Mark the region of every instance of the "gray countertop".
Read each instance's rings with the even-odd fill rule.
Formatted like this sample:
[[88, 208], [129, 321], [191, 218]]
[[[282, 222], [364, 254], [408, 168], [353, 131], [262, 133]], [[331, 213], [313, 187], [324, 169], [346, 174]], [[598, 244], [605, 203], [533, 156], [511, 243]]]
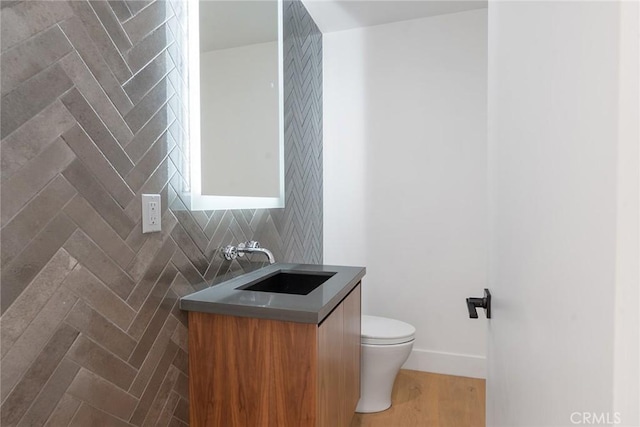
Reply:
[[[365, 274], [366, 270], [362, 267], [355, 267], [303, 264], [291, 264], [277, 263], [237, 277], [214, 286], [184, 297], [179, 300], [181, 310], [239, 316], [318, 324], [340, 303], [357, 284]], [[246, 287], [280, 271], [310, 273], [336, 273], [317, 288], [306, 295], [299, 295], [243, 290], [238, 288]]]

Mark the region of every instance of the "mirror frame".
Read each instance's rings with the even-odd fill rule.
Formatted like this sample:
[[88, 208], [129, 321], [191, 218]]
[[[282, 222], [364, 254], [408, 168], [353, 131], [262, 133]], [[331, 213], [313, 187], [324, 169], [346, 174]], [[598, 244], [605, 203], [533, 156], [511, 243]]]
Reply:
[[[200, 51], [199, 22], [199, 4], [201, 0], [190, 0], [188, 4], [188, 65], [189, 109], [189, 179], [190, 211], [213, 210], [246, 209], [283, 208], [285, 203], [284, 126], [284, 97], [283, 12], [283, 0], [277, 0], [278, 16], [278, 68], [279, 90], [278, 100], [279, 134], [279, 197], [247, 197], [204, 195], [201, 191], [201, 137], [200, 96]], [[252, 172], [242, 170], [237, 172], [248, 175]]]

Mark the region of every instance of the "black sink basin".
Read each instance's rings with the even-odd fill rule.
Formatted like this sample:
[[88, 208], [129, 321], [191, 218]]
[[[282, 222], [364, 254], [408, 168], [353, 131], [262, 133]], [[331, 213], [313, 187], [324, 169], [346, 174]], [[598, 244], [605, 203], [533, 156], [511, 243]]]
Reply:
[[236, 289], [241, 290], [301, 295], [307, 295], [337, 273], [331, 272], [313, 273], [290, 271], [279, 271], [272, 274], [257, 281]]

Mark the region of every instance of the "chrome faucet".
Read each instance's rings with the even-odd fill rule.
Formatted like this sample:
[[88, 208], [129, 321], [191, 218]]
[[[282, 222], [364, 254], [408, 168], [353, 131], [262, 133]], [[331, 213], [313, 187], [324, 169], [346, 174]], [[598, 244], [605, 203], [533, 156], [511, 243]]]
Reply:
[[267, 256], [270, 264], [274, 264], [276, 262], [272, 252], [265, 248], [261, 248], [259, 242], [255, 241], [247, 241], [247, 242], [238, 244], [238, 246], [228, 245], [222, 249], [221, 253], [223, 258], [227, 260], [234, 260], [239, 256], [241, 257], [248, 253], [248, 254], [255, 253], [261, 253]]

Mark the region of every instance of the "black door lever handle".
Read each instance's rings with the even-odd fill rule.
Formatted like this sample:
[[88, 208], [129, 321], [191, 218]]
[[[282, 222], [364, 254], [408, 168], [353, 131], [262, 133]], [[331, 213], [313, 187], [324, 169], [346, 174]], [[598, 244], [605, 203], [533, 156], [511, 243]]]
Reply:
[[478, 319], [478, 315], [476, 309], [480, 307], [485, 310], [486, 318], [491, 318], [491, 294], [489, 290], [485, 288], [484, 291], [484, 298], [478, 298], [472, 297], [466, 299], [467, 306], [470, 318]]

